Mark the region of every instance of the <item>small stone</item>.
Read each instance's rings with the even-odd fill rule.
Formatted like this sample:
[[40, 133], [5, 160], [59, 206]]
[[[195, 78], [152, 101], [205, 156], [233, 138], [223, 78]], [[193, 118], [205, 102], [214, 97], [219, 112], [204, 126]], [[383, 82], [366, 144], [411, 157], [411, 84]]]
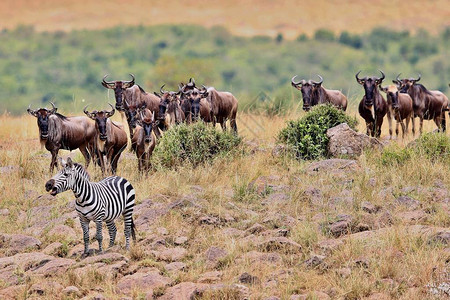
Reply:
[[351, 269], [349, 268], [341, 268], [336, 271], [340, 276], [344, 278], [348, 278], [351, 274]]
[[62, 290], [62, 294], [68, 296], [75, 296], [79, 297], [81, 293], [80, 294], [80, 290], [77, 287], [73, 286], [68, 286]]
[[362, 257], [357, 259], [354, 262], [355, 266], [360, 267], [367, 268], [369, 267], [369, 263], [368, 259]]
[[260, 233], [266, 230], [266, 229], [267, 228], [262, 225], [258, 223], [256, 223], [246, 230], [248, 232], [251, 234], [255, 234]]
[[8, 216], [10, 214], [9, 209], [5, 208], [6, 209], [0, 209], [0, 216]]
[[212, 246], [206, 250], [205, 255], [206, 260], [210, 262], [216, 262], [228, 255], [228, 253], [227, 251], [223, 249], [218, 247]]
[[185, 244], [188, 240], [189, 239], [185, 236], [181, 236], [176, 238], [175, 237], [174, 244], [177, 245], [181, 245]]
[[260, 279], [256, 276], [254, 276], [246, 272], [240, 275], [238, 280], [239, 280], [240, 283], [249, 284], [255, 284], [260, 283]]
[[223, 274], [223, 272], [219, 271], [210, 271], [212, 272], [207, 272], [200, 275], [199, 279], [197, 281], [200, 283], [215, 283], [219, 282], [222, 278]]
[[169, 272], [174, 271], [184, 270], [186, 268], [186, 264], [182, 262], [173, 262], [166, 265], [164, 266], [165, 270]]
[[377, 213], [379, 211], [380, 207], [378, 207], [369, 202], [365, 201], [361, 203], [361, 208], [362, 210], [371, 214]]
[[418, 208], [420, 204], [420, 202], [408, 196], [401, 196], [397, 198], [396, 197], [395, 202], [399, 205], [401, 205], [411, 210], [414, 210]]
[[50, 255], [56, 255], [60, 256], [61, 253], [62, 255], [63, 244], [59, 242], [55, 242], [50, 244], [45, 248], [44, 248], [42, 252], [45, 254]]
[[304, 262], [305, 265], [310, 268], [314, 268], [322, 264], [324, 260], [326, 257], [322, 255], [319, 255], [313, 254], [309, 259]]
[[167, 235], [169, 234], [169, 233], [167, 229], [163, 227], [160, 227], [156, 229], [156, 232], [160, 235], [164, 235], [162, 236]]

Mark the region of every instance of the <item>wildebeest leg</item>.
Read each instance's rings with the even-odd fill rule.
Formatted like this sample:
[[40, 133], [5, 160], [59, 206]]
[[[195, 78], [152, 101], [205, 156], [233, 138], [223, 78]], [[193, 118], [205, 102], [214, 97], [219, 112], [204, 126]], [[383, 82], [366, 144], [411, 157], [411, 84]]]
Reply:
[[236, 112], [233, 112], [230, 119], [230, 125], [235, 134], [237, 135], [238, 133], [236, 121]]
[[60, 149], [55, 149], [57, 150], [52, 150], [50, 151], [52, 156], [50, 166], [49, 172], [52, 173], [54, 168], [56, 165], [57, 161], [57, 157], [58, 151]]
[[[391, 110], [390, 105], [387, 112], [388, 126], [389, 124], [389, 131], [390, 139], [392, 139], [392, 121]], [[398, 123], [396, 126], [396, 131], [398, 137]]]
[[226, 118], [220, 117], [218, 120], [221, 125], [223, 131], [226, 131]]
[[85, 168], [87, 169], [89, 165], [90, 161], [90, 155], [86, 147], [86, 145], [84, 145], [79, 148], [81, 152], [85, 159]]
[[378, 117], [376, 121], [375, 127], [376, 133], [375, 132], [375, 137], [379, 138], [381, 134], [381, 130], [383, 121], [383, 118], [382, 117]]
[[415, 120], [414, 113], [411, 113], [410, 117], [409, 118], [411, 119], [412, 127], [412, 132], [414, 138], [415, 135]]
[[97, 151], [98, 158], [100, 165], [101, 170], [103, 175], [104, 175], [105, 171], [105, 163], [103, 153], [102, 153], [99, 151]]
[[[399, 129], [399, 123], [402, 121], [396, 121], [396, 126], [395, 130], [396, 134], [396, 139], [398, 139]], [[402, 129], [403, 127], [403, 122], [402, 124]], [[392, 137], [391, 138], [392, 140]]]
[[402, 139], [404, 139], [407, 131], [407, 128], [404, 123], [402, 119], [400, 122], [402, 129]]
[[422, 135], [423, 129], [423, 116], [419, 116], [419, 123], [420, 121], [419, 128], [419, 135]]
[[442, 132], [446, 132], [446, 122], [445, 111], [443, 111], [442, 114], [441, 120], [441, 124]]

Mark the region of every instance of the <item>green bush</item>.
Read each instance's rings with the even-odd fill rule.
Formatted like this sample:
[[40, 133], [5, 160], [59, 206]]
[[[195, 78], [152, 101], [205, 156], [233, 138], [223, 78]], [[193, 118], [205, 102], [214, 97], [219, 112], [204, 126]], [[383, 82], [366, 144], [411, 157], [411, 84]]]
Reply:
[[166, 132], [159, 141], [152, 155], [152, 163], [155, 168], [166, 168], [175, 167], [183, 165], [191, 165], [195, 167], [200, 164], [210, 162], [217, 157], [221, 157], [229, 155], [235, 154], [240, 150], [237, 146], [241, 144], [241, 138], [231, 133], [222, 131], [206, 125], [202, 122], [198, 122], [192, 125], [183, 124], [175, 126]]
[[384, 166], [397, 165], [401, 165], [407, 162], [411, 157], [412, 153], [411, 149], [407, 148], [401, 148], [397, 145], [392, 145], [383, 149], [383, 151], [381, 154], [381, 164]]
[[355, 129], [357, 125], [357, 120], [347, 115], [342, 111], [330, 105], [320, 105], [315, 107], [307, 115], [297, 120], [288, 122], [287, 127], [281, 130], [278, 136], [278, 140], [283, 143], [286, 144], [296, 157], [302, 159], [317, 159], [326, 155], [328, 140], [326, 133], [328, 129], [342, 123], [346, 123], [353, 129]]
[[423, 156], [433, 161], [439, 160], [448, 161], [450, 162], [450, 138], [443, 133], [427, 133], [422, 135], [418, 138], [413, 146], [414, 152], [421, 156]]

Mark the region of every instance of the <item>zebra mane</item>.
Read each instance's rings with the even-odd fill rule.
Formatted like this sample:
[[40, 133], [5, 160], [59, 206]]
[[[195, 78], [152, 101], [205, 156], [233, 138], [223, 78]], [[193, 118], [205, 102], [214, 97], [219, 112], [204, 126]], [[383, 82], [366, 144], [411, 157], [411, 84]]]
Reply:
[[75, 168], [78, 172], [79, 173], [84, 176], [90, 181], [90, 176], [86, 169], [80, 164], [78, 163], [74, 163], [74, 166]]

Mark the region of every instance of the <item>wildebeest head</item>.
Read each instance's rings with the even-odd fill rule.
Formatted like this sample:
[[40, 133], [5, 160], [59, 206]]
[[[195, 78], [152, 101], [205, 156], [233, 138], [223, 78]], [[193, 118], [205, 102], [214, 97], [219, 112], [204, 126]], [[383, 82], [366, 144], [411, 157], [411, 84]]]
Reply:
[[376, 76], [360, 78], [357, 76], [359, 75], [361, 71], [360, 71], [355, 75], [356, 81], [364, 87], [365, 93], [365, 98], [364, 105], [368, 106], [372, 106], [373, 105], [376, 91], [378, 85], [380, 85], [385, 78], [385, 74], [380, 70], [379, 70], [382, 75], [382, 77], [374, 77]]
[[169, 104], [173, 101], [177, 100], [177, 93], [176, 93], [172, 91], [164, 91], [163, 89], [165, 85], [162, 85], [160, 89], [160, 93], [158, 93], [154, 92], [155, 95], [160, 98], [159, 111], [157, 119], [161, 121], [165, 119]]
[[135, 84], [135, 79], [134, 75], [130, 73], [132, 80], [128, 81], [113, 81], [109, 82], [105, 80], [108, 75], [107, 73], [103, 78], [102, 83], [102, 85], [106, 88], [115, 90], [114, 91], [115, 95], [116, 105], [115, 104], [116, 109], [120, 111], [124, 110], [123, 99], [124, 98], [123, 94], [125, 89], [129, 88]]
[[390, 85], [387, 87], [382, 87], [380, 84], [380, 89], [384, 92], [386, 93], [387, 97], [391, 102], [392, 107], [396, 112], [399, 108], [399, 101], [398, 97], [399, 93], [398, 88], [394, 85]]
[[194, 88], [184, 93], [186, 97], [187, 101], [189, 101], [191, 106], [191, 114], [193, 118], [193, 120], [197, 120], [199, 116], [200, 108], [200, 103], [201, 99], [206, 97], [208, 92], [207, 92], [205, 87], [201, 90]]
[[138, 115], [137, 124], [142, 127], [144, 134], [144, 141], [146, 144], [151, 143], [153, 142], [152, 131], [156, 125], [155, 120], [155, 114], [150, 112], [151, 111], [145, 108], [146, 107], [142, 107], [138, 109]]
[[400, 74], [399, 73], [394, 81], [392, 82], [396, 84], [398, 88], [401, 93], [407, 93], [411, 86], [412, 87], [416, 82], [420, 81], [421, 77], [420, 73], [417, 79], [411, 78], [408, 79], [408, 78], [401, 79], [399, 78]]
[[105, 111], [107, 110], [99, 111], [94, 110], [93, 112], [89, 112], [86, 110], [87, 106], [83, 109], [83, 112], [90, 118], [95, 121], [96, 126], [95, 124], [97, 130], [99, 134], [99, 139], [104, 142], [107, 138], [107, 119], [113, 115], [114, 115], [115, 111], [113, 106], [109, 103], [107, 103], [111, 106], [111, 111]]
[[316, 105], [317, 103], [316, 99], [313, 98], [313, 93], [314, 89], [316, 86], [320, 86], [323, 81], [323, 79], [319, 76], [322, 80], [320, 82], [316, 82], [312, 80], [307, 80], [309, 81], [304, 80], [304, 79], [298, 82], [295, 82], [295, 78], [298, 76], [296, 74], [291, 80], [291, 85], [297, 89], [301, 91], [303, 100], [303, 110], [308, 111], [310, 110], [312, 106]]
[[49, 116], [56, 113], [57, 109], [57, 107], [53, 104], [55, 103], [50, 102], [52, 106], [52, 109], [50, 110], [46, 108], [40, 108], [36, 110], [32, 110], [31, 107], [31, 103], [29, 106], [27, 110], [28, 113], [36, 117], [40, 135], [40, 139], [42, 140], [46, 140], [48, 136], [49, 120]]

